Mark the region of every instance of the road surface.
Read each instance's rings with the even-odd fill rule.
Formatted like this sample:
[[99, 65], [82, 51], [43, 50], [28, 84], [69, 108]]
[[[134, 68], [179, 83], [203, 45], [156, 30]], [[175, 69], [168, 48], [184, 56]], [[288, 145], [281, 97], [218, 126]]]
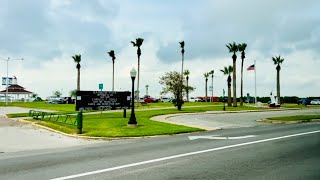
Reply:
[[[15, 152], [7, 153], [0, 153], [0, 179], [128, 179], [254, 179], [320, 179], [320, 123], [311, 123], [284, 125], [286, 124], [272, 124], [258, 123], [253, 126], [243, 127], [239, 126], [221, 130], [171, 136], [166, 136], [128, 140], [114, 141], [83, 146]], [[224, 114], [226, 124], [229, 118], [240, 121], [248, 119], [249, 113], [238, 113], [236, 118], [232, 115]], [[260, 118], [258, 113], [255, 117]], [[262, 116], [269, 116], [262, 113]]]

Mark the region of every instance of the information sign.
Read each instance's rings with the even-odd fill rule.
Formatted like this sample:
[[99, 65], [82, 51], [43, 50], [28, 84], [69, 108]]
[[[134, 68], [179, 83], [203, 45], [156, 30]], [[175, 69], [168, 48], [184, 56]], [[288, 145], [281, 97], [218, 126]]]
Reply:
[[131, 92], [127, 91], [77, 91], [76, 100], [76, 110], [106, 110], [125, 109], [130, 109], [130, 98]]

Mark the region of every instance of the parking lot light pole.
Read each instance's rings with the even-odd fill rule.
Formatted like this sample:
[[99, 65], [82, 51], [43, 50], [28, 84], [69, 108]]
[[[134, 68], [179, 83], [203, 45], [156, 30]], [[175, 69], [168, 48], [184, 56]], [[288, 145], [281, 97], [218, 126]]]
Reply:
[[9, 79], [8, 74], [8, 62], [11, 60], [23, 60], [23, 58], [17, 59], [10, 59], [10, 57], [6, 58], [8, 59], [2, 59], [1, 57], [1, 60], [3, 60], [7, 62], [7, 66], [6, 81], [6, 99], [5, 97], [6, 101], [6, 107], [8, 104], [8, 91], [9, 81], [8, 77]]
[[137, 123], [134, 110], [134, 83], [137, 71], [133, 68], [132, 69], [130, 72], [131, 77], [132, 81], [132, 90], [131, 95], [132, 93], [131, 101], [132, 105], [131, 106], [131, 114], [128, 124], [129, 127], [136, 127], [137, 125]]

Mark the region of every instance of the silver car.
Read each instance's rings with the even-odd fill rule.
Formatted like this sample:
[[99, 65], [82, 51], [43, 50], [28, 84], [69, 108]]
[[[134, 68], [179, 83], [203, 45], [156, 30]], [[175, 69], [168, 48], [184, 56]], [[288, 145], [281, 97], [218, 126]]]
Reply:
[[320, 105], [320, 99], [314, 99], [309, 103], [312, 105]]

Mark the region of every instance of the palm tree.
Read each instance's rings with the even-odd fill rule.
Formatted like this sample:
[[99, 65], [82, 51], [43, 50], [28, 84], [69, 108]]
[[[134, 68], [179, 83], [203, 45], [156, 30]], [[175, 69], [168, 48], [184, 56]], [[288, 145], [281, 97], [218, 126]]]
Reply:
[[233, 106], [236, 107], [237, 107], [237, 103], [236, 88], [236, 58], [237, 60], [236, 52], [238, 52], [238, 46], [234, 41], [233, 44], [229, 43], [230, 44], [226, 45], [229, 50], [230, 53], [233, 53], [232, 60], [233, 58]]
[[182, 49], [181, 48], [182, 60], [182, 68], [181, 72], [182, 76], [183, 74], [184, 70], [183, 72], [184, 58], [184, 54], [185, 50], [184, 49], [185, 43], [186, 42], [182, 41], [180, 42], [179, 42]]
[[284, 60], [284, 59], [280, 57], [280, 54], [277, 58], [277, 55], [276, 57], [272, 57], [272, 59], [275, 65], [276, 65], [277, 75], [277, 103], [280, 104], [280, 74], [281, 66], [280, 66]]
[[148, 96], [148, 91], [149, 85], [144, 86], [146, 87], [146, 96]]
[[183, 74], [184, 75], [186, 76], [186, 82], [187, 84], [186, 89], [187, 101], [189, 101], [189, 97], [188, 92], [189, 94], [189, 90], [188, 87], [189, 89], [188, 83], [190, 71], [187, 69], [186, 69]]
[[212, 81], [211, 87], [212, 85], [211, 89], [212, 87], [212, 95], [211, 99], [213, 103], [213, 80], [214, 74], [214, 70], [212, 70], [208, 73], [211, 75]]
[[113, 70], [112, 85], [112, 91], [114, 91], [114, 65], [116, 57], [115, 56], [114, 50], [110, 50], [112, 51], [108, 52], [109, 56], [112, 58], [113, 66]]
[[208, 82], [209, 73], [204, 73], [205, 81], [205, 101], [207, 102], [208, 101], [207, 98], [207, 80]]
[[136, 42], [132, 41], [131, 42], [135, 48], [136, 46], [137, 48], [138, 64], [138, 69], [137, 84], [137, 102], [139, 99], [139, 87], [140, 71], [140, 61], [141, 51], [140, 47], [142, 46], [144, 39], [140, 38], [138, 38], [137, 37]]
[[227, 67], [224, 67], [224, 69], [219, 71], [223, 72], [224, 75], [228, 75], [227, 81], [228, 89], [228, 106], [229, 106], [233, 105], [231, 103], [231, 80], [232, 82], [231, 75], [229, 75], [233, 72], [233, 67], [231, 65]]
[[245, 43], [241, 43], [243, 44], [239, 44], [238, 47], [238, 48], [241, 53], [241, 60], [242, 58], [241, 65], [241, 90], [240, 105], [242, 108], [243, 104], [243, 64], [245, 56], [245, 50], [247, 46], [247, 44]]
[[71, 57], [73, 58], [75, 63], [77, 63], [76, 67], [77, 69], [77, 91], [80, 91], [80, 72], [81, 64], [80, 66], [81, 59], [81, 55], [79, 54], [80, 55], [75, 55]]

